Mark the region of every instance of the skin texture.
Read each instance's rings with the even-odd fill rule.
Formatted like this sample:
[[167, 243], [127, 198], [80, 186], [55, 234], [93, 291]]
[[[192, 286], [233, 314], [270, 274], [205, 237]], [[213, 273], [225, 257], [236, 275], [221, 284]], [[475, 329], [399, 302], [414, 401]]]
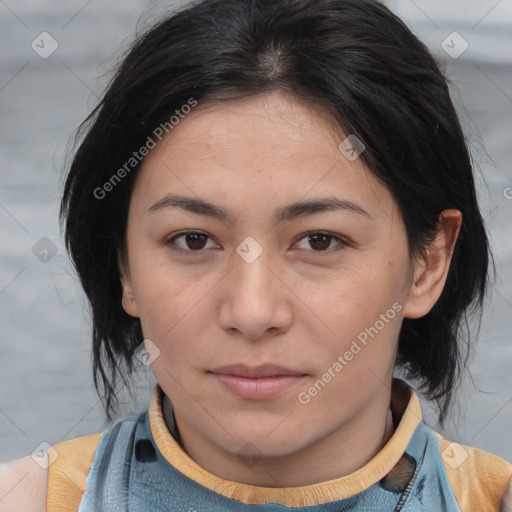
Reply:
[[6, 464], [0, 464], [0, 512], [30, 511], [31, 512], [46, 512], [46, 508], [48, 469], [37, 464], [30, 455], [16, 460]]
[[[388, 189], [357, 159], [351, 161], [337, 148], [346, 136], [324, 108], [275, 91], [256, 97], [197, 106], [146, 158], [135, 183], [128, 216], [126, 266], [122, 266], [123, 306], [128, 314], [140, 318], [145, 338], [161, 352], [150, 366], [166, 395], [163, 412], [169, 423], [171, 400], [184, 449], [192, 458], [210, 472], [229, 480], [267, 487], [301, 486], [337, 478], [357, 470], [373, 457], [393, 432], [388, 403], [402, 317], [419, 318], [430, 310], [442, 292], [461, 219], [460, 211], [446, 210], [440, 217], [439, 233], [423, 258], [412, 261], [408, 252], [406, 232], [397, 205]], [[272, 362], [303, 375], [290, 387], [271, 399], [255, 400], [236, 397], [211, 372], [220, 366], [242, 363], [253, 367]], [[378, 332], [306, 405], [297, 398], [319, 380], [364, 330], [374, 325], [395, 304], [401, 309]], [[345, 209], [315, 213], [276, 223], [273, 210], [294, 202], [334, 196], [353, 203], [367, 214]], [[174, 207], [149, 209], [170, 193], [207, 201], [232, 212], [232, 223]], [[247, 237], [253, 237], [262, 252], [253, 262], [246, 262], [236, 250]], [[187, 241], [186, 237], [172, 238], [187, 229], [207, 235]], [[307, 239], [318, 231], [328, 231], [333, 237]], [[187, 254], [172, 250], [181, 247]]]

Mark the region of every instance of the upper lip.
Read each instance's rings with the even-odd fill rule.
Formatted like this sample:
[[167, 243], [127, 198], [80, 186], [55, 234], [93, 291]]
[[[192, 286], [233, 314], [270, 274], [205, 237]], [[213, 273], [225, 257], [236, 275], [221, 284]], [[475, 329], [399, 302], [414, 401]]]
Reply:
[[273, 364], [264, 364], [256, 367], [252, 367], [242, 364], [234, 364], [220, 367], [212, 371], [212, 373], [219, 374], [239, 376], [251, 378], [258, 378], [279, 376], [292, 375], [305, 375], [303, 373]]

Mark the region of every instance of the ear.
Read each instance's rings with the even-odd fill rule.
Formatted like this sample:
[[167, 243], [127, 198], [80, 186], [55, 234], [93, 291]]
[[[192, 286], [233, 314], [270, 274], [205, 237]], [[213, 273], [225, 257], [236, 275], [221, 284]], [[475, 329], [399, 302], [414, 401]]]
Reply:
[[446, 282], [451, 260], [462, 222], [462, 215], [460, 211], [453, 209], [447, 209], [440, 213], [438, 221], [438, 229], [434, 239], [426, 248], [426, 255], [415, 262], [413, 279], [404, 308], [404, 317], [413, 319], [422, 317], [430, 311], [440, 297]]
[[132, 287], [132, 282], [129, 268], [127, 263], [119, 261], [120, 275], [120, 279], [122, 287], [122, 306], [126, 313], [134, 317], [140, 317], [138, 310], [137, 304], [135, 298]]

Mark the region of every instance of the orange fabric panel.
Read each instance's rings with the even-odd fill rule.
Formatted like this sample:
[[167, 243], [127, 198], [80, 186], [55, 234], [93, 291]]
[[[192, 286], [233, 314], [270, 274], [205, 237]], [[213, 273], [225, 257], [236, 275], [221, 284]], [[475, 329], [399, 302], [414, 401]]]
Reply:
[[462, 512], [500, 512], [502, 508], [502, 503], [512, 476], [512, 464], [500, 457], [476, 448], [454, 443], [437, 434], [440, 440], [443, 463], [452, 488]]
[[83, 493], [86, 489], [87, 478], [95, 451], [104, 432], [92, 435], [73, 439], [56, 444], [48, 450], [49, 458], [47, 504], [47, 512], [74, 512], [78, 510]]

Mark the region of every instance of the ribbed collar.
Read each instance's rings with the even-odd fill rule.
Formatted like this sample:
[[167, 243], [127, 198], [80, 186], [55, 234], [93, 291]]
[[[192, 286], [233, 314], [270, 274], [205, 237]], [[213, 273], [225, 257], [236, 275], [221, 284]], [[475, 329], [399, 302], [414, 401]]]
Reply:
[[341, 500], [355, 495], [367, 489], [387, 475], [400, 459], [422, 417], [419, 400], [413, 389], [403, 381], [395, 378], [393, 381], [390, 406], [392, 411], [395, 431], [389, 440], [374, 457], [358, 470], [348, 475], [335, 479], [315, 484], [297, 487], [279, 488], [269, 488], [250, 485], [223, 479], [206, 470], [187, 455], [176, 440], [178, 434], [174, 424], [169, 430], [163, 415], [163, 390], [156, 384], [150, 403], [149, 412], [151, 430], [158, 448], [166, 460], [181, 473], [201, 485], [223, 496], [251, 505], [265, 503], [270, 501], [291, 507], [310, 506]]

